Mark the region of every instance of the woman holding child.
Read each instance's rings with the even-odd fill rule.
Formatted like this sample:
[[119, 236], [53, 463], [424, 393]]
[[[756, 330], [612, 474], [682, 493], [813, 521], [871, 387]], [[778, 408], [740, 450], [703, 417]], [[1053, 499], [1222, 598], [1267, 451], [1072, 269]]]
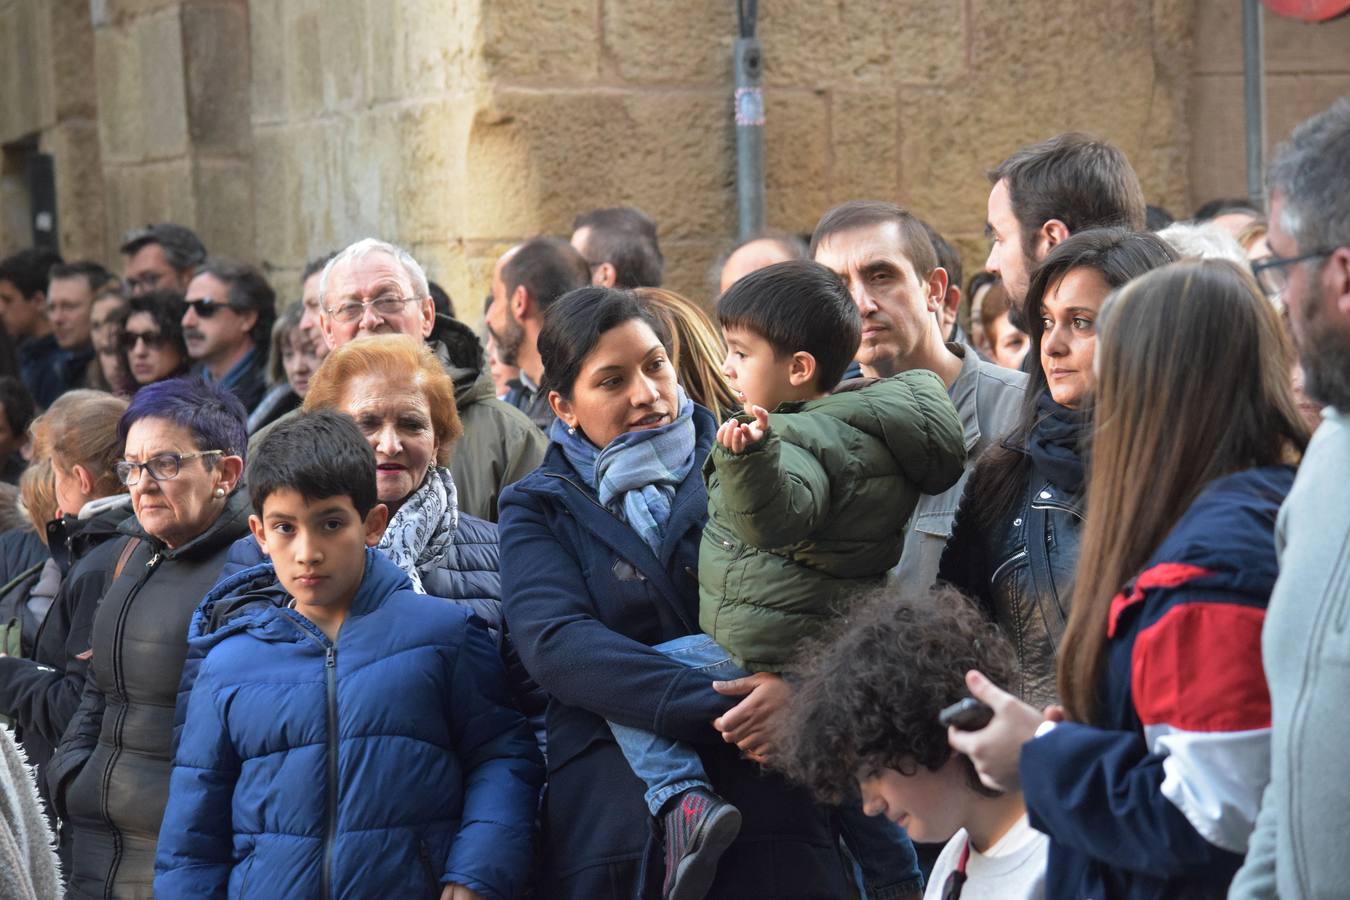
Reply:
[[1056, 701], [1055, 658], [1067, 619], [1083, 516], [1087, 439], [1092, 426], [1091, 393], [1095, 383], [1096, 322], [1109, 291], [1177, 257], [1167, 244], [1151, 233], [1136, 233], [1121, 229], [1097, 229], [1076, 233], [1055, 247], [1034, 273], [1027, 295], [1024, 318], [1030, 339], [1031, 368], [1021, 419], [1011, 434], [984, 452], [968, 482], [937, 576], [978, 601], [1014, 643], [1018, 654], [1018, 680], [1011, 686], [1024, 701], [1040, 707]]
[[136, 395], [117, 425], [125, 454], [115, 467], [118, 479], [129, 488], [136, 522], [122, 527], [131, 534], [114, 563], [115, 577], [99, 604], [93, 622], [90, 670], [78, 709], [48, 770], [56, 812], [73, 825], [74, 843], [68, 897], [141, 897], [151, 895], [155, 849], [168, 789], [175, 700], [187, 649], [187, 627], [195, 606], [217, 578], [232, 543], [247, 532], [248, 498], [238, 489], [246, 443], [245, 412], [235, 397], [197, 379], [180, 379], [145, 386]]
[[1269, 767], [1270, 702], [1261, 663], [1261, 630], [1276, 575], [1275, 520], [1307, 438], [1290, 391], [1281, 323], [1248, 274], [1227, 261], [1177, 262], [1135, 279], [1108, 299], [1099, 318], [1093, 463], [1074, 602], [1060, 650], [1059, 687], [1065, 708], [1042, 711], [1018, 700], [975, 671], [966, 676], [971, 693], [994, 710], [993, 722], [976, 732], [949, 731], [950, 745], [971, 758], [987, 786], [1023, 791], [1031, 825], [1050, 836], [1048, 898], [1223, 896], [1247, 848]]

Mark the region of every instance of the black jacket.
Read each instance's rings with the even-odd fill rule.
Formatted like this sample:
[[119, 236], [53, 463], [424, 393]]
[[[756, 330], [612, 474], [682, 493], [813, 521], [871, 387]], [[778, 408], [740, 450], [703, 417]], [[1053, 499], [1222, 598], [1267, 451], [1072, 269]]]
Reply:
[[1056, 650], [1067, 622], [1072, 582], [1078, 556], [1083, 512], [1082, 498], [1069, 496], [1033, 471], [1022, 498], [998, 529], [986, 532], [971, 506], [973, 499], [968, 491], [958, 512], [951, 537], [941, 559], [938, 577], [979, 601], [1013, 643], [1018, 658], [1020, 679], [1013, 689], [1020, 698], [1038, 708], [1057, 702]]
[[55, 810], [73, 825], [75, 846], [69, 897], [150, 897], [157, 837], [167, 797], [175, 702], [187, 646], [187, 630], [193, 611], [216, 580], [232, 543], [247, 531], [248, 491], [236, 488], [219, 517], [202, 535], [172, 550], [142, 531], [133, 519], [121, 528], [141, 540], [101, 602], [93, 623], [92, 658], [79, 707], [47, 772]]

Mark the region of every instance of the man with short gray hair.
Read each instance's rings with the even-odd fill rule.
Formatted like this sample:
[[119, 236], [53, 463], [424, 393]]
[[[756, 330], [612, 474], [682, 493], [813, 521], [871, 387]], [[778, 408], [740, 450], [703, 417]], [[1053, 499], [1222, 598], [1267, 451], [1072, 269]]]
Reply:
[[339, 252], [325, 267], [318, 283], [322, 332], [330, 350], [371, 334], [403, 333], [428, 342], [455, 384], [457, 407], [464, 431], [455, 446], [450, 469], [458, 491], [460, 509], [469, 514], [496, 522], [499, 494], [508, 485], [534, 469], [541, 462], [548, 441], [525, 414], [496, 398], [482, 347], [472, 329], [457, 320], [436, 314], [425, 271], [406, 250], [386, 242], [366, 238]]
[[1277, 520], [1275, 539], [1281, 568], [1266, 614], [1262, 643], [1272, 716], [1270, 777], [1244, 865], [1231, 886], [1230, 897], [1343, 897], [1350, 880], [1350, 856], [1344, 852], [1344, 837], [1350, 830], [1350, 780], [1345, 777], [1344, 759], [1350, 736], [1344, 701], [1350, 691], [1350, 631], [1343, 626], [1350, 601], [1350, 481], [1345, 470], [1350, 454], [1350, 193], [1345, 186], [1350, 167], [1350, 97], [1343, 97], [1327, 110], [1299, 125], [1280, 151], [1270, 171], [1271, 210], [1268, 238], [1272, 256], [1254, 267], [1265, 290], [1282, 298], [1299, 350], [1307, 394], [1328, 405]]

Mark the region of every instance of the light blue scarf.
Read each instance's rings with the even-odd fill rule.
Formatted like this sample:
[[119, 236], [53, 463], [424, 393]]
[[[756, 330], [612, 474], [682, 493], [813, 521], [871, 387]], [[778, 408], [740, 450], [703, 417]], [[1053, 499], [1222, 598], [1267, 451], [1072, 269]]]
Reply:
[[694, 405], [680, 388], [678, 416], [669, 424], [658, 428], [625, 433], [615, 438], [601, 451], [579, 432], [572, 433], [562, 420], [554, 420], [549, 436], [560, 445], [567, 460], [587, 484], [595, 490], [601, 504], [636, 531], [646, 544], [659, 556], [676, 491], [694, 466], [696, 435], [692, 418]]

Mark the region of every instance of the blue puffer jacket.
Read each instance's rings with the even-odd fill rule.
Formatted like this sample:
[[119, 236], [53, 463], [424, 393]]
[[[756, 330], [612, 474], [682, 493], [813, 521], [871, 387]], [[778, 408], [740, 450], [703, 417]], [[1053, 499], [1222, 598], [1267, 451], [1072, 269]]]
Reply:
[[530, 864], [532, 831], [543, 773], [541, 758], [526, 722], [513, 705], [501, 661], [484, 629], [464, 607], [414, 593], [406, 575], [378, 553], [367, 550], [365, 576], [335, 643], [295, 611], [275, 605], [266, 594], [248, 595], [249, 586], [273, 578], [270, 563], [242, 572], [207, 596], [193, 619], [189, 643], [207, 651], [198, 671], [175, 759], [156, 862], [155, 895], [162, 898], [245, 897], [438, 897], [444, 883], [460, 883], [489, 899], [514, 897]]

